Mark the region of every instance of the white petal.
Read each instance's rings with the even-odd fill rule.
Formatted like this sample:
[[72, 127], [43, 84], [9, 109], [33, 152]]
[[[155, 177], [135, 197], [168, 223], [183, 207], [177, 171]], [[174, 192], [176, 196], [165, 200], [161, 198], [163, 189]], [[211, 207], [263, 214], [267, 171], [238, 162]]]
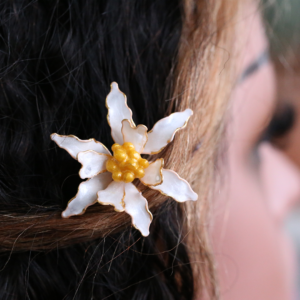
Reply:
[[79, 215], [84, 213], [87, 207], [92, 205], [97, 202], [97, 192], [103, 189], [105, 189], [112, 180], [111, 173], [105, 172], [94, 177], [88, 180], [81, 183], [78, 188], [78, 191], [75, 197], [69, 201], [67, 208], [63, 211], [62, 216], [63, 218], [67, 218], [74, 215]]
[[130, 121], [126, 119], [122, 121], [122, 129], [123, 141], [132, 143], [134, 146], [136, 151], [140, 153], [142, 152], [147, 141], [147, 127], [143, 125], [139, 125], [136, 127], [131, 125]]
[[125, 186], [125, 196], [124, 200], [125, 204], [125, 210], [132, 218], [132, 223], [134, 227], [140, 231], [143, 236], [149, 236], [149, 227], [153, 218], [151, 213], [148, 208], [148, 203], [146, 199], [142, 195], [132, 183], [126, 183]]
[[95, 152], [95, 151], [90, 150], [78, 153], [78, 161], [82, 164], [82, 168], [80, 169], [79, 174], [82, 179], [89, 178], [90, 178], [106, 171], [106, 163], [109, 158], [111, 158], [111, 155], [104, 154]]
[[77, 156], [79, 152], [90, 150], [93, 150], [99, 153], [108, 154], [110, 154], [110, 152], [103, 144], [99, 142], [94, 139], [85, 140], [81, 140], [75, 136], [69, 135], [68, 136], [64, 135], [58, 135], [57, 133], [53, 133], [52, 135], [51, 133], [51, 139], [55, 142], [56, 142], [58, 146], [64, 149], [75, 159], [77, 159]]
[[198, 199], [198, 195], [193, 191], [188, 182], [180, 177], [179, 176], [175, 171], [163, 169], [162, 171], [163, 175], [163, 182], [161, 185], [155, 186], [150, 186], [151, 189], [154, 189], [159, 191], [163, 194], [170, 197], [179, 202], [184, 202], [190, 200], [196, 201]]
[[154, 162], [150, 163], [148, 167], [145, 170], [145, 175], [140, 180], [144, 185], [149, 186], [155, 186], [160, 185], [163, 181], [162, 169], [164, 164], [164, 160], [161, 158], [162, 159], [158, 159]]
[[125, 188], [125, 184], [124, 182], [120, 182], [112, 181], [105, 190], [100, 191], [97, 193], [98, 197], [98, 202], [103, 205], [112, 205], [114, 206], [116, 211], [120, 212], [124, 211], [124, 204]]
[[172, 141], [177, 131], [185, 127], [190, 117], [193, 113], [191, 109], [187, 109], [182, 112], [178, 112], [174, 113], [167, 117], [162, 119], [155, 124], [151, 131], [148, 132], [148, 140], [143, 151], [144, 154], [155, 154], [161, 151], [166, 145]]
[[121, 145], [123, 144], [123, 138], [121, 128], [122, 130], [122, 121], [125, 119], [129, 120], [133, 125], [132, 116], [132, 112], [127, 104], [126, 95], [120, 91], [116, 82], [111, 83], [111, 90], [106, 99], [106, 105], [108, 109], [108, 113], [107, 118], [109, 124], [111, 128], [111, 135], [115, 142]]

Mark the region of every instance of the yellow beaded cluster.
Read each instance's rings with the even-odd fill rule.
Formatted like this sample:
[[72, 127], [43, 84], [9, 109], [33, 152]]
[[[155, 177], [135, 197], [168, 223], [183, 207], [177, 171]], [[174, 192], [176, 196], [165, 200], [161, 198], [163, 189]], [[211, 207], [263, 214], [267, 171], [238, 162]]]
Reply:
[[106, 166], [107, 171], [111, 172], [113, 180], [118, 182], [123, 181], [127, 183], [132, 182], [136, 178], [142, 178], [145, 174], [144, 169], [149, 166], [149, 162], [145, 159], [141, 158], [140, 154], [136, 151], [134, 145], [126, 141], [122, 146], [116, 143], [112, 147], [113, 155], [114, 156], [107, 161]]

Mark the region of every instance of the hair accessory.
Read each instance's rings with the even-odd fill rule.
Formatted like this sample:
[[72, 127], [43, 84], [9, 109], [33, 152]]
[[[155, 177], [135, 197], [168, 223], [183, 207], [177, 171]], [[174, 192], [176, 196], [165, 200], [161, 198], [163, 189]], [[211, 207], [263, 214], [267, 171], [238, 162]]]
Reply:
[[191, 188], [188, 182], [183, 179], [175, 172], [171, 170], [163, 169], [164, 162], [162, 158], [150, 163], [139, 154], [157, 154], [173, 140], [176, 132], [186, 126], [189, 118], [193, 113], [191, 109], [174, 113], [167, 117], [162, 119], [155, 124], [151, 131], [147, 132], [147, 127], [143, 125], [136, 126], [132, 119], [132, 112], [127, 105], [126, 95], [119, 90], [117, 83], [113, 82], [111, 86], [111, 90], [106, 99], [106, 105], [108, 109], [107, 119], [111, 129], [111, 135], [115, 142], [112, 148], [113, 154], [101, 143], [93, 139], [83, 140], [71, 135], [66, 136], [53, 133], [50, 138], [56, 142], [58, 146], [66, 150], [71, 156], [82, 164], [79, 174], [82, 179], [90, 178], [80, 184], [76, 196], [70, 200], [61, 217], [66, 218], [84, 213], [87, 207], [98, 202], [103, 205], [113, 205], [116, 211], [128, 213], [131, 217], [133, 226], [140, 231], [143, 236], [149, 236], [149, 227], [153, 217], [148, 208], [148, 203], [139, 190], [131, 183], [136, 177], [144, 184], [179, 202], [190, 200], [196, 201], [199, 197]]

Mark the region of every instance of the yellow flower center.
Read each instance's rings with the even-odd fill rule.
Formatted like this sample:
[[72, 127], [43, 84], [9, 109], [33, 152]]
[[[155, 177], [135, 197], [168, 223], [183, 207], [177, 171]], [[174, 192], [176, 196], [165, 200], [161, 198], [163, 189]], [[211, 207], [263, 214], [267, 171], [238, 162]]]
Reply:
[[111, 172], [113, 180], [118, 182], [122, 181], [127, 183], [132, 182], [136, 178], [142, 178], [145, 174], [144, 169], [149, 166], [149, 162], [145, 159], [141, 158], [140, 154], [136, 151], [134, 146], [132, 143], [126, 142], [122, 146], [116, 143], [112, 146], [113, 156], [107, 161], [106, 166], [107, 171]]

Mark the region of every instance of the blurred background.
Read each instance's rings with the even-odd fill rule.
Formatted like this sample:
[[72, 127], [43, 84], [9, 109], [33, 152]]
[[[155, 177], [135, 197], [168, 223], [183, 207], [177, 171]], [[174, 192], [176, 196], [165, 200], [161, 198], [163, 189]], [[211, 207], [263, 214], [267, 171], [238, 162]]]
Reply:
[[[280, 116], [285, 111], [284, 118], [281, 117], [281, 128], [276, 130], [277, 134], [273, 139], [274, 144], [283, 150], [296, 165], [300, 168], [300, 72], [300, 0], [264, 0], [263, 5], [266, 25], [271, 47], [271, 55], [275, 64], [278, 82], [278, 106], [276, 115]], [[297, 299], [300, 299], [300, 198], [298, 203], [286, 221], [286, 228], [293, 241], [297, 253], [298, 267], [297, 285], [298, 289]]]

